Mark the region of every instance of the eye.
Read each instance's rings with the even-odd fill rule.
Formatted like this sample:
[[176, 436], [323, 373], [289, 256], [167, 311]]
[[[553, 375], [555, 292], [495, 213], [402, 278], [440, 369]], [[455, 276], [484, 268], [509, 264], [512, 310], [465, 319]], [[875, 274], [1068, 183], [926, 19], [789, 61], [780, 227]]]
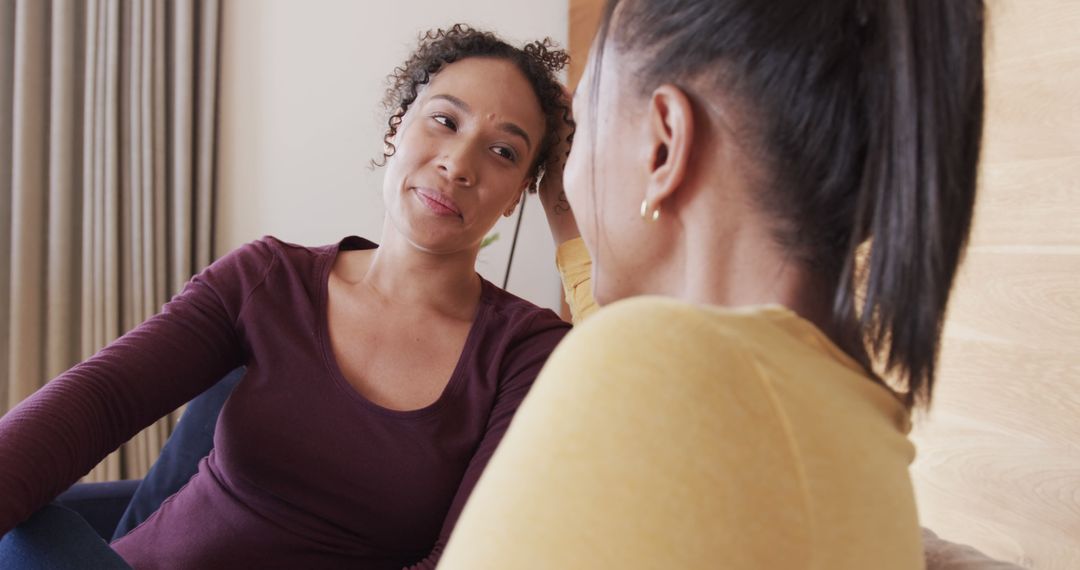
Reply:
[[436, 114], [431, 116], [434, 121], [448, 128], [453, 131], [457, 131], [457, 125], [453, 118], [446, 115], [440, 114]]
[[517, 155], [512, 148], [505, 146], [496, 146], [492, 148], [496, 154], [505, 159], [513, 163], [517, 161]]

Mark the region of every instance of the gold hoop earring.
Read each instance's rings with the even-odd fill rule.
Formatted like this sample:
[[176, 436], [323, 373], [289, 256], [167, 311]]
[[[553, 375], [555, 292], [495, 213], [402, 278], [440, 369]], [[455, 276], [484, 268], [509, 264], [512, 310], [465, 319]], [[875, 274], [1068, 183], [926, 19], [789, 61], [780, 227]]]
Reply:
[[659, 219], [660, 215], [660, 207], [658, 206], [653, 210], [651, 216], [649, 215], [649, 208], [648, 199], [644, 199], [642, 202], [640, 212], [641, 217], [643, 220], [647, 220], [651, 217], [651, 221], [655, 222]]

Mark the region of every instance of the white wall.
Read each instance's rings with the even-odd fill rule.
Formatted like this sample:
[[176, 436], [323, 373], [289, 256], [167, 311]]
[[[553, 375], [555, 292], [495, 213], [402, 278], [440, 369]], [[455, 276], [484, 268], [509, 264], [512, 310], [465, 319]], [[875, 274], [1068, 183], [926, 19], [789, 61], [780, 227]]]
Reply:
[[[229, 0], [223, 3], [220, 93], [217, 232], [216, 251], [219, 255], [241, 244], [267, 234], [300, 244], [321, 245], [354, 234], [378, 240], [384, 215], [381, 200], [382, 170], [368, 170], [369, 159], [379, 156], [385, 123], [380, 105], [387, 75], [407, 57], [421, 31], [462, 22], [493, 30], [514, 43], [549, 37], [566, 46], [568, 0], [539, 1], [515, 0], [403, 0], [378, 2], [365, 0]], [[553, 248], [539, 202], [532, 195], [528, 204], [508, 289], [543, 306], [558, 307], [560, 290], [553, 262]], [[496, 228], [503, 238], [482, 252], [477, 270], [496, 285], [501, 285], [516, 218], [503, 220]]]

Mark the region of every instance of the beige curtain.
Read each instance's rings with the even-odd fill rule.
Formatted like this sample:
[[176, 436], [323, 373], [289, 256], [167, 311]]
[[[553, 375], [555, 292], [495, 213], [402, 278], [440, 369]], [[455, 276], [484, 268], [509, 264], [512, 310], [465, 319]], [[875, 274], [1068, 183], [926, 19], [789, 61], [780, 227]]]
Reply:
[[[0, 0], [0, 411], [6, 411], [60, 373], [152, 315], [192, 274], [211, 261], [219, 3], [215, 0]], [[91, 472], [91, 480], [141, 477], [157, 455], [175, 420], [170, 416], [138, 435]]]

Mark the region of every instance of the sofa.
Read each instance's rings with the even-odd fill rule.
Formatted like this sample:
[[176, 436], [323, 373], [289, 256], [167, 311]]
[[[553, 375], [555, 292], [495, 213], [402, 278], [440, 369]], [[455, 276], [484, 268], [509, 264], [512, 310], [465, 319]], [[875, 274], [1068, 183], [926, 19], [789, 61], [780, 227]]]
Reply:
[[[190, 402], [173, 433], [167, 441], [159, 457], [144, 479], [94, 483], [78, 483], [57, 498], [57, 503], [77, 512], [106, 540], [118, 539], [147, 519], [165, 499], [179, 490], [197, 470], [199, 461], [208, 455], [213, 446], [213, 436], [219, 412], [235, 386], [243, 377], [245, 370], [242, 366], [232, 371], [216, 384]], [[991, 559], [972, 547], [943, 540], [927, 528], [922, 530], [928, 570], [1014, 570], [1021, 567]]]

